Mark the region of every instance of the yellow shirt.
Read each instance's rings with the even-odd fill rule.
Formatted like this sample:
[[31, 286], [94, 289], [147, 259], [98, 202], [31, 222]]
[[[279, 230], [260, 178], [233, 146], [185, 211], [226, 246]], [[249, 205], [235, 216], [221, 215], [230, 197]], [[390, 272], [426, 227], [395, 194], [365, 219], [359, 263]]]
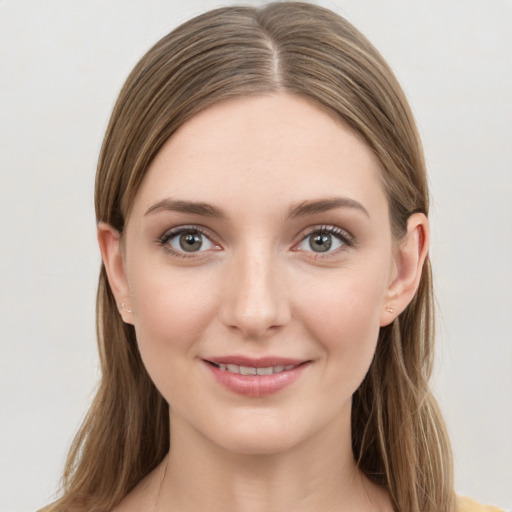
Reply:
[[502, 509], [489, 505], [483, 505], [479, 503], [471, 498], [463, 496], [457, 496], [457, 512], [506, 512]]

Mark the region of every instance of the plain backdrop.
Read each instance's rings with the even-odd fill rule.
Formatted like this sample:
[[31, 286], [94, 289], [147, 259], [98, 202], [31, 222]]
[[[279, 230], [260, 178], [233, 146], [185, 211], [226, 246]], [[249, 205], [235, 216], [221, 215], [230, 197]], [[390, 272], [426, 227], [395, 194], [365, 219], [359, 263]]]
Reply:
[[[47, 503], [55, 492], [66, 452], [90, 400], [98, 377], [94, 321], [94, 306], [99, 257], [96, 249], [93, 186], [96, 159], [113, 103], [123, 82], [138, 59], [156, 40], [193, 15], [230, 2], [199, 0], [0, 0], [0, 208], [1, 220], [0, 283], [0, 512], [31, 511]], [[457, 491], [484, 501], [512, 509], [512, 29], [512, 0], [334, 0], [318, 2], [346, 16], [376, 45], [394, 69], [411, 102], [424, 142], [432, 190], [433, 259], [438, 307], [438, 362], [433, 383], [447, 420], [455, 451]]]

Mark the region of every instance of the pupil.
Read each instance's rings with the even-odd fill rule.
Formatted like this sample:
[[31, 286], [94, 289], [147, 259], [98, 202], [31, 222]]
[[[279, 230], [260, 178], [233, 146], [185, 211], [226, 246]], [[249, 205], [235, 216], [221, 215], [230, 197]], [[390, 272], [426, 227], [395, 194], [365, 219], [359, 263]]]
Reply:
[[326, 234], [318, 234], [310, 239], [310, 246], [313, 251], [320, 252], [325, 252], [329, 250], [332, 244], [331, 236]]
[[201, 235], [196, 233], [184, 233], [180, 236], [179, 243], [180, 241], [180, 246], [184, 251], [188, 252], [192, 252], [196, 251], [200, 249], [202, 245]]

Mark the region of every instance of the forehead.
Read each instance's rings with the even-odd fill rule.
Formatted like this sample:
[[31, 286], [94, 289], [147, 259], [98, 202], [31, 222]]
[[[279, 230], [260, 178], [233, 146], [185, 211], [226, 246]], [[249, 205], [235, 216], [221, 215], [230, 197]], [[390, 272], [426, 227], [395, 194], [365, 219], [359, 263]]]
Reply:
[[370, 203], [369, 207], [388, 207], [381, 181], [378, 163], [372, 152], [358, 136], [337, 118], [304, 97], [286, 94], [264, 96], [242, 97], [220, 102], [202, 111], [187, 122], [166, 142], [153, 161], [136, 197], [134, 209], [147, 207], [153, 201], [167, 197], [216, 203], [221, 202], [223, 207], [245, 207], [262, 205], [263, 199], [274, 207], [315, 197], [342, 195]]

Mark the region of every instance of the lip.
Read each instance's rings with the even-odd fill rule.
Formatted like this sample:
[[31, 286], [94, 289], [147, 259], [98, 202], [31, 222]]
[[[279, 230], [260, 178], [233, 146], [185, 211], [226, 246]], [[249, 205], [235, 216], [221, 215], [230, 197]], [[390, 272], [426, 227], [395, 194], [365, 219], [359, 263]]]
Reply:
[[282, 365], [283, 366], [288, 366], [290, 365], [297, 366], [303, 363], [307, 362], [307, 360], [301, 359], [286, 358], [277, 356], [270, 356], [258, 358], [253, 358], [245, 356], [233, 355], [228, 355], [226, 356], [216, 357], [204, 359], [204, 360], [218, 364], [234, 364], [239, 366], [243, 366], [259, 368]]
[[[205, 365], [214, 377], [218, 383], [232, 392], [249, 397], [257, 398], [267, 396], [278, 392], [293, 384], [301, 375], [304, 370], [312, 361], [306, 360], [269, 356], [271, 357], [253, 358], [242, 356], [225, 356], [223, 357], [218, 357], [203, 359]], [[293, 365], [293, 368], [277, 373], [269, 375], [243, 375], [231, 372], [227, 370], [223, 370], [217, 366], [219, 364], [229, 364], [257, 368], [262, 368], [274, 366], [288, 366]]]

